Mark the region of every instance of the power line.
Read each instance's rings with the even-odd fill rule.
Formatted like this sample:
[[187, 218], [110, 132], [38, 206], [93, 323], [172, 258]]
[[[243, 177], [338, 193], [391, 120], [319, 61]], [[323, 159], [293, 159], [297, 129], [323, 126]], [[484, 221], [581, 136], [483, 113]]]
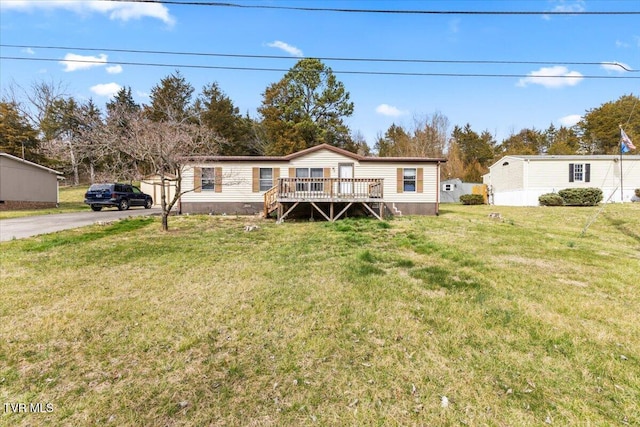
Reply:
[[[582, 75], [578, 76], [570, 75], [548, 76], [542, 75], [538, 76], [534, 76], [526, 74], [501, 74], [479, 73], [430, 73], [408, 72], [363, 71], [342, 70], [332, 70], [334, 74], [367, 75], [394, 76], [437, 77], [478, 77], [497, 78], [536, 78], [547, 79], [545, 78], [592, 79], [623, 80], [628, 79], [640, 79], [640, 76], [619, 76], [597, 75]], [[107, 64], [138, 66], [163, 67], [201, 69], [209, 69], [243, 71], [278, 72], [287, 72], [291, 70], [280, 68], [248, 67], [222, 66], [187, 64], [165, 63], [139, 62], [115, 61], [111, 61]], [[86, 64], [107, 65], [106, 62], [96, 60], [82, 59], [39, 58], [27, 57], [0, 56], [0, 60], [18, 60], [42, 62], [82, 63]]]
[[[629, 69], [625, 64], [614, 62], [575, 62], [561, 61], [557, 62], [549, 61], [523, 61], [501, 60], [453, 60], [431, 59], [401, 59], [379, 58], [315, 57], [312, 58], [327, 61], [367, 62], [433, 64], [481, 64], [504, 65], [579, 65], [598, 66], [605, 65], [616, 66], [627, 72], [639, 72], [640, 70]], [[109, 48], [90, 48], [84, 47], [62, 46], [24, 45], [4, 44], [0, 44], [0, 47], [30, 49], [55, 50], [96, 51], [105, 52], [128, 53], [143, 54], [189, 56], [218, 57], [234, 58], [257, 59], [284, 59], [289, 60], [294, 59], [298, 60], [311, 57], [295, 57], [283, 55], [263, 55], [190, 52], [144, 50]]]
[[[151, 3], [171, 5], [190, 6], [224, 7], [231, 8], [254, 9], [282, 10], [312, 12], [366, 13], [373, 14], [395, 14], [418, 15], [544, 15], [639, 15], [640, 11], [569, 11], [565, 10], [545, 11], [482, 11], [477, 10], [473, 11], [469, 10], [410, 10], [388, 9], [362, 9], [340, 8], [307, 7], [297, 6], [256, 5], [247, 5], [225, 2], [193, 1], [163, 0], [136, 0], [140, 3]], [[104, 2], [117, 2], [123, 0], [97, 0]]]

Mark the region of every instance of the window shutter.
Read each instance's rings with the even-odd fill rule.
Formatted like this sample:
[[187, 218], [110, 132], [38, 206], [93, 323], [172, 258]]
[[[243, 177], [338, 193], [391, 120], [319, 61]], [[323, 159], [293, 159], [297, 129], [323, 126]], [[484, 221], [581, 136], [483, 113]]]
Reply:
[[586, 163], [588, 164], [585, 164], [585, 182], [590, 182], [590, 164]]
[[290, 167], [289, 170], [289, 177], [292, 178], [296, 177], [295, 170], [295, 168]]
[[324, 178], [330, 178], [331, 176], [331, 168], [324, 168], [323, 170], [323, 174]]
[[569, 182], [574, 182], [574, 164], [570, 163], [569, 166]]
[[222, 192], [222, 168], [220, 167], [215, 167], [215, 172], [214, 170], [215, 176], [215, 184], [214, 189], [215, 187], [215, 192], [218, 193]]
[[419, 193], [423, 193], [423, 168], [417, 168], [417, 192]]
[[403, 172], [403, 168], [397, 168], [397, 193], [402, 193], [403, 191], [404, 186], [403, 179], [404, 177]]
[[278, 184], [278, 180], [280, 177], [280, 168], [273, 168], [273, 175], [272, 173], [273, 179], [273, 186], [275, 186]]
[[193, 168], [194, 172], [194, 192], [199, 193], [201, 192], [202, 188], [202, 169], [199, 167], [195, 167]]
[[260, 168], [256, 167], [252, 167], [252, 192], [259, 192], [260, 188]]

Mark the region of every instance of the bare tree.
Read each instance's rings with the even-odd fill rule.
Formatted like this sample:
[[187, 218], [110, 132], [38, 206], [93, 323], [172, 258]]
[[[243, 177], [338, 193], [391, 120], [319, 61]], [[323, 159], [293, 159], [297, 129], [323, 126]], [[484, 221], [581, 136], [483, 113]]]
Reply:
[[422, 157], [443, 157], [447, 143], [448, 135], [449, 121], [447, 117], [436, 111], [433, 115], [422, 118], [414, 117], [414, 128], [410, 155]]
[[394, 124], [391, 125], [383, 137], [379, 135], [375, 147], [380, 157], [397, 156], [426, 157], [443, 157], [447, 143], [449, 123], [448, 118], [440, 113], [437, 112], [430, 116], [420, 117], [418, 116], [414, 117], [414, 123], [412, 129], [406, 129], [405, 127]]
[[[145, 172], [155, 174], [159, 177], [161, 184], [162, 227], [163, 231], [168, 231], [168, 218], [172, 210], [182, 195], [192, 190], [183, 190], [182, 183], [182, 173], [188, 157], [193, 155], [202, 153], [203, 148], [215, 146], [211, 140], [217, 138], [207, 127], [189, 119], [180, 121], [171, 120], [159, 121], [153, 121], [140, 112], [129, 112], [121, 111], [120, 120], [113, 120], [102, 130], [104, 139], [112, 151], [112, 159], [127, 159], [124, 163], [119, 165], [123, 173], [144, 175]], [[167, 191], [167, 185], [175, 185], [175, 194], [171, 198]], [[122, 123], [127, 123], [123, 128]]]

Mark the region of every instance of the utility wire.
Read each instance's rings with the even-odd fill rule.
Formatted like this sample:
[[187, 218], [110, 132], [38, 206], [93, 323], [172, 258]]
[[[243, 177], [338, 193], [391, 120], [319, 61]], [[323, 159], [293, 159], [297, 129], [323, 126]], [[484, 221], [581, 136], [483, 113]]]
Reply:
[[[223, 2], [193, 1], [163, 0], [138, 0], [135, 2], [144, 3], [153, 3], [169, 5], [219, 7], [251, 9], [261, 9], [318, 12], [360, 13], [381, 14], [431, 15], [639, 15], [640, 11], [526, 11], [506, 11], [434, 10], [409, 10], [387, 9], [366, 9], [332, 8], [292, 6], [260, 5], [251, 5]], [[123, 0], [97, 0], [104, 2], [118, 2]]]
[[[325, 61], [370, 62], [396, 63], [461, 64], [490, 64], [494, 65], [498, 64], [507, 65], [581, 65], [598, 66], [605, 65], [616, 66], [627, 72], [639, 72], [640, 70], [635, 70], [630, 68], [624, 64], [616, 62], [576, 62], [528, 61], [492, 60], [472, 60], [406, 59], [372, 58], [322, 57], [313, 57], [313, 58]], [[162, 51], [108, 48], [90, 48], [84, 47], [62, 46], [30, 45], [8, 44], [0, 44], [0, 47], [11, 48], [54, 50], [92, 51], [162, 55], [191, 56], [216, 57], [260, 59], [284, 59], [289, 60], [293, 59], [298, 60], [311, 57], [295, 57], [283, 55], [266, 55], [234, 54], [195, 52]]]
[[[115, 64], [120, 65], [181, 68], [210, 69], [245, 71], [286, 72], [290, 69], [278, 68], [250, 67], [221, 66], [188, 64], [142, 62], [110, 61], [108, 64], [104, 61], [84, 59], [37, 58], [29, 57], [0, 56], [0, 60], [15, 60], [68, 63], [80, 63], [102, 65]], [[369, 75], [398, 76], [444, 77], [481, 77], [504, 78], [572, 78], [621, 80], [628, 79], [640, 79], [640, 76], [619, 76], [597, 75], [565, 76], [535, 76], [524, 74], [493, 74], [471, 73], [430, 73], [408, 72], [361, 71], [338, 70], [332, 70], [334, 74]]]

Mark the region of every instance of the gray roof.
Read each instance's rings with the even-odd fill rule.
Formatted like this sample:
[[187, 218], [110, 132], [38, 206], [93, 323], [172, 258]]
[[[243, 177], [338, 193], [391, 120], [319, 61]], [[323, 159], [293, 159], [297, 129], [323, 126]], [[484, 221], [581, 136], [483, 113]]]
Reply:
[[63, 173], [47, 167], [31, 162], [4, 152], [0, 152], [0, 157], [5, 157], [18, 162], [23, 163], [27, 165], [42, 169], [54, 174], [59, 175], [63, 175]]
[[[502, 157], [491, 165], [490, 168], [500, 163], [504, 162], [505, 159], [517, 159], [533, 161], [575, 161], [582, 162], [586, 161], [605, 160], [611, 161], [620, 159], [620, 154], [614, 155], [507, 155]], [[631, 160], [636, 161], [640, 160], [640, 155], [633, 155], [625, 154], [623, 157], [623, 161]]]

